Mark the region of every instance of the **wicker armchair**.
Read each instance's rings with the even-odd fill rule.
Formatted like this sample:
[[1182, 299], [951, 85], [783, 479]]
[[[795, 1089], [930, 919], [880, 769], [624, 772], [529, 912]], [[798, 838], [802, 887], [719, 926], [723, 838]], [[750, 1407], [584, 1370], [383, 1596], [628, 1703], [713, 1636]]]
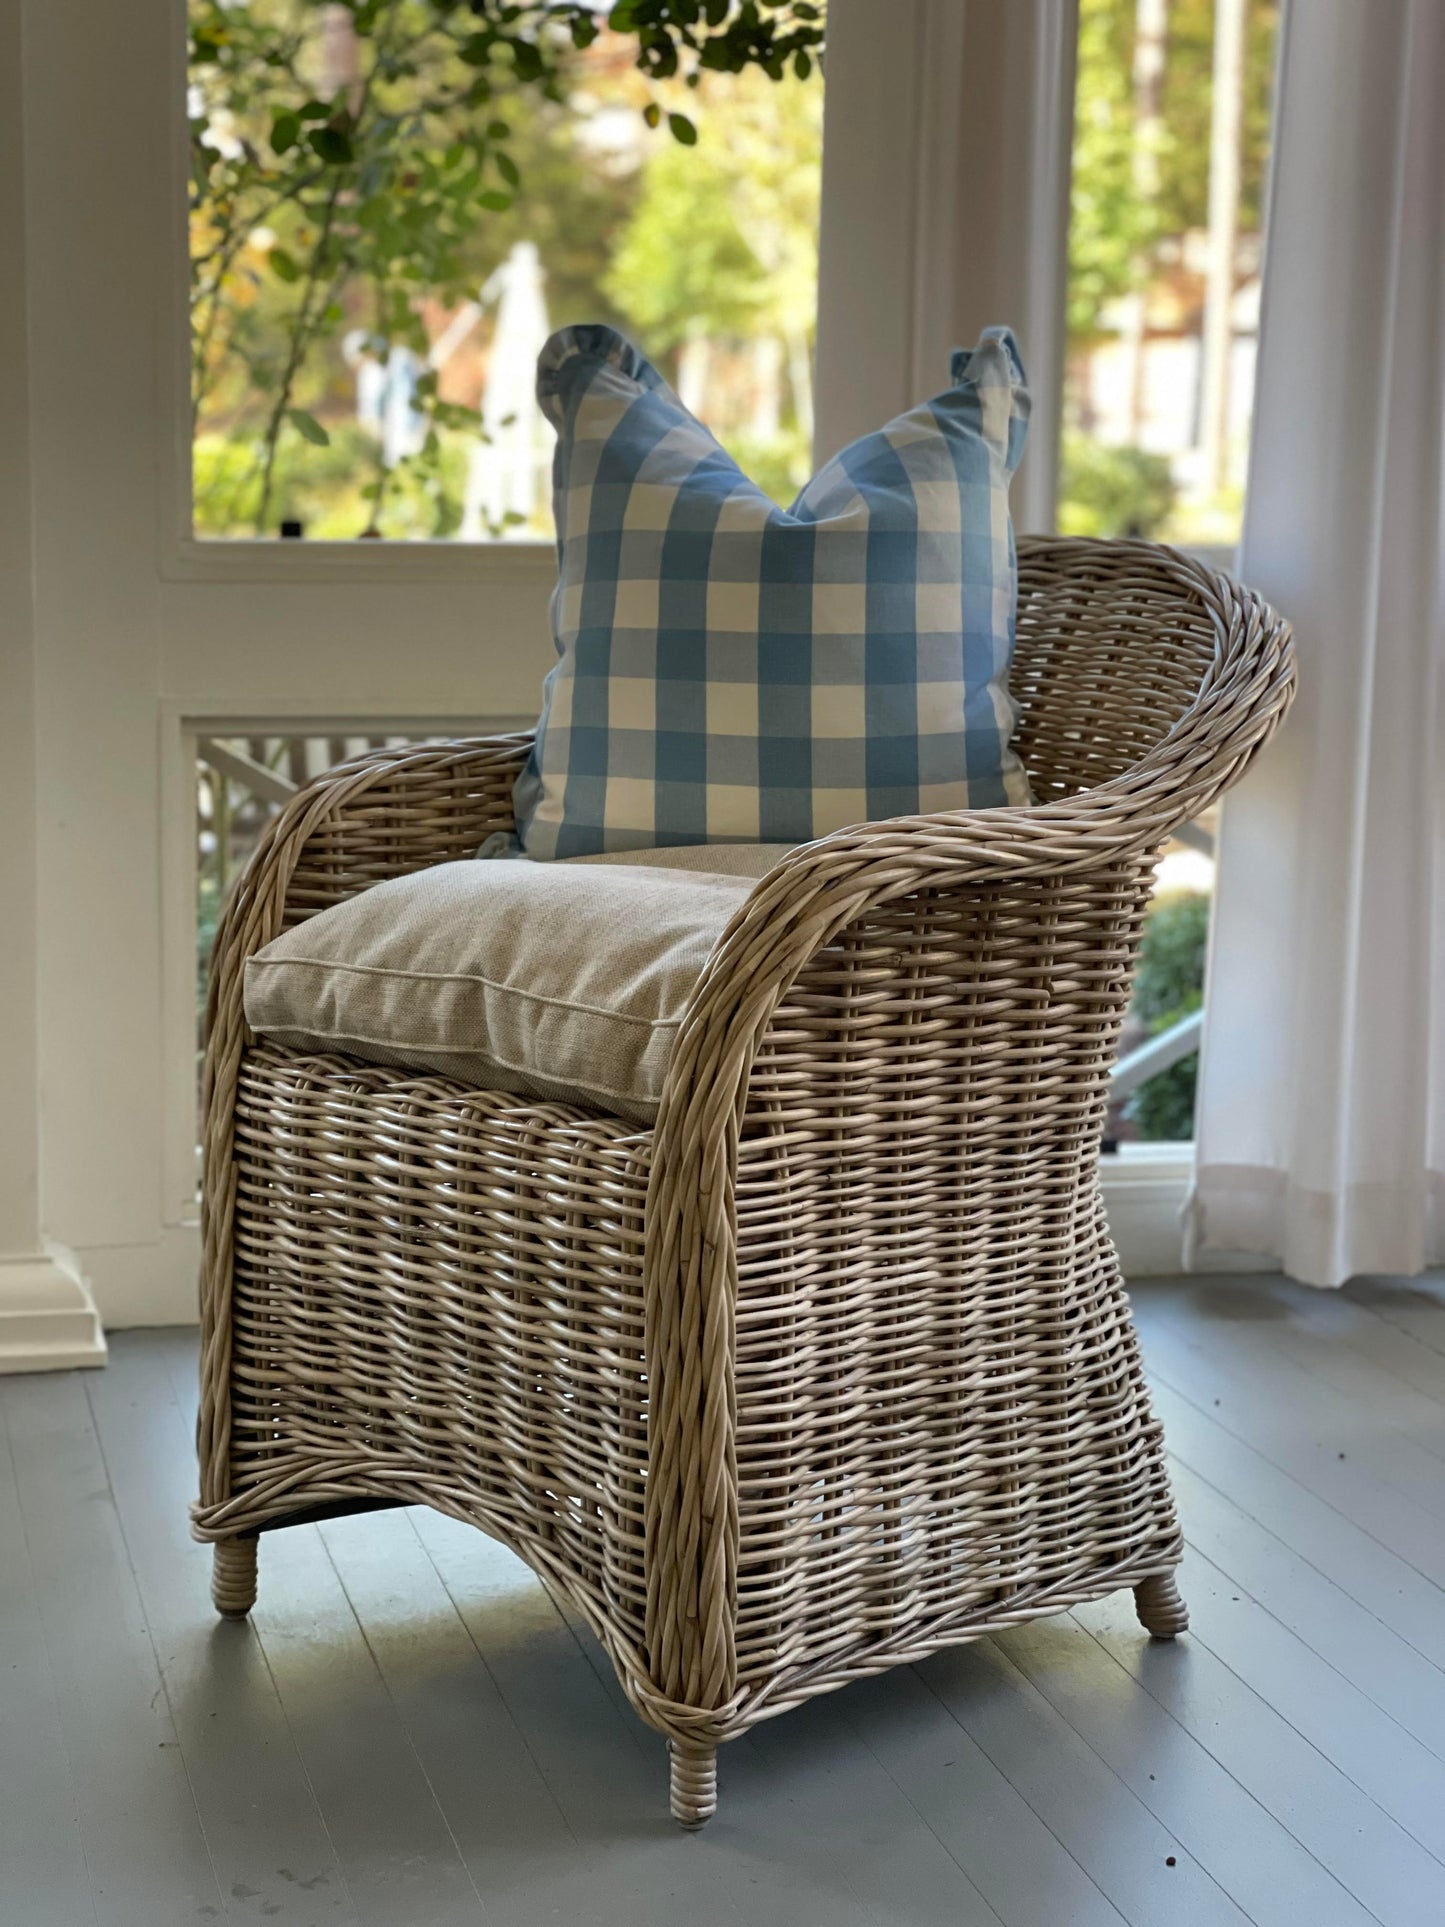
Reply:
[[574, 1107], [469, 1089], [443, 1077], [265, 1046], [246, 1030], [242, 962], [283, 929], [381, 880], [465, 855], [506, 825], [525, 736], [376, 753], [334, 771], [295, 799], [271, 827], [230, 901], [215, 948], [206, 1070], [201, 1487], [193, 1527], [213, 1544], [216, 1607], [239, 1616], [254, 1602], [259, 1532], [380, 1504], [431, 1504], [513, 1547], [593, 1628], [638, 1713], [671, 1740], [672, 1813], [694, 1825], [714, 1810], [716, 1746], [757, 1721], [865, 1674], [1128, 1585], [1149, 1632], [1169, 1637], [1187, 1624], [1174, 1579], [1181, 1539], [1098, 1182], [1109, 1078], [1159, 845], [1239, 777], [1288, 708], [1293, 676], [1288, 627], [1250, 593], [1174, 552], [1142, 544], [1024, 540], [1014, 688], [1035, 806], [864, 824], [798, 850], [757, 886], [710, 959], [682, 1029], [654, 1130]]

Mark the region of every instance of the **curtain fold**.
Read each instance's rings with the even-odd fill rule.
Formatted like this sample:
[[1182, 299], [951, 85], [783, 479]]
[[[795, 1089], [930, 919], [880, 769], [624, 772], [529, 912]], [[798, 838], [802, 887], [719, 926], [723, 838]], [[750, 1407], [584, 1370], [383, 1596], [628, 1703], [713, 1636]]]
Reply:
[[1187, 1262], [1207, 1270], [1212, 1251], [1277, 1256], [1292, 1277], [1328, 1286], [1365, 1272], [1410, 1273], [1445, 1260], [1445, 360], [1445, 7], [1435, 0], [1298, 0], [1285, 11], [1253, 437], [1240, 574], [1295, 622], [1301, 693], [1281, 738], [1224, 807], [1200, 1075], [1196, 1182], [1186, 1215]]

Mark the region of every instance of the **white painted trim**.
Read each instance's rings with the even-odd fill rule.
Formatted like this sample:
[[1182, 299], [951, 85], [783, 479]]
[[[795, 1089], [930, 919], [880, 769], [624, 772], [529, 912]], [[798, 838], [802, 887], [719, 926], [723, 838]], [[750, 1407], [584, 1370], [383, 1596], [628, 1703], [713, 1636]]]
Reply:
[[1112, 1234], [1126, 1278], [1278, 1273], [1279, 1261], [1259, 1254], [1209, 1252], [1206, 1263], [1191, 1265], [1185, 1263], [1183, 1216], [1194, 1178], [1195, 1160], [1193, 1143], [1127, 1143], [1101, 1160], [1101, 1185]]
[[[384, 717], [338, 713], [334, 699], [308, 714], [292, 698], [269, 703], [264, 698], [241, 716], [223, 702], [161, 700], [159, 754], [161, 793], [160, 834], [162, 1047], [164, 1060], [163, 1222], [167, 1232], [193, 1230], [197, 1221], [199, 1184], [198, 1117], [191, 1097], [195, 1090], [195, 916], [196, 912], [195, 763], [200, 736], [295, 734], [362, 736], [399, 732], [456, 737], [508, 732], [528, 726], [534, 717], [445, 715], [391, 711]], [[179, 1314], [174, 1306], [146, 1322], [174, 1322]], [[175, 1301], [182, 1309], [190, 1300], [184, 1295]]]
[[[422, 541], [354, 540], [204, 539], [176, 532], [168, 517], [167, 537], [162, 546], [159, 571], [167, 581], [258, 584], [383, 582], [411, 584], [516, 581], [552, 587], [558, 562], [554, 545], [546, 542]], [[187, 485], [185, 512], [189, 515], [189, 489]]]
[[1129, 1144], [1101, 1159], [1101, 1186], [1111, 1230], [1125, 1276], [1178, 1276], [1184, 1272], [1182, 1214], [1193, 1176], [1193, 1147], [1189, 1144]]
[[95, 1307], [107, 1331], [140, 1327], [194, 1325], [199, 1319], [199, 1280], [201, 1249], [199, 1225], [194, 1222], [165, 1227], [157, 1237], [138, 1244], [82, 1245], [66, 1255], [75, 1268], [86, 1279]]
[[0, 1258], [0, 1375], [104, 1365], [108, 1352], [97, 1309], [83, 1280], [56, 1257], [42, 1254], [28, 1258]]
[[[955, 340], [970, 343], [986, 325], [1009, 324], [1019, 337], [1033, 398], [1026, 452], [1012, 491], [1013, 522], [1020, 531], [1046, 532], [1054, 528], [1066, 334], [1066, 296], [1077, 34], [1077, 0], [966, 0], [961, 69], [954, 75], [931, 75], [931, 85], [947, 87], [959, 132], [949, 225], [956, 235], [950, 313]], [[953, 0], [931, 0], [948, 9]]]
[[823, 191], [820, 211], [814, 465], [922, 399], [913, 386], [914, 306], [919, 296], [918, 195], [922, 173], [916, 136], [927, 0], [892, 0], [885, 13], [873, 0], [830, 0], [826, 82], [823, 107]]

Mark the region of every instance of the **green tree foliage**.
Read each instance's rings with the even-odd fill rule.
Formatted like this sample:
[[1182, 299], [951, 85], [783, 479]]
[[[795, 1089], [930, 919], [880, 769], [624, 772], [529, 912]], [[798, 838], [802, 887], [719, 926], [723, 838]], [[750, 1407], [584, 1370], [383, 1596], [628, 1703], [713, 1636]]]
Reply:
[[[1069, 270], [1069, 332], [1075, 345], [1085, 345], [1104, 332], [1103, 311], [1109, 303], [1143, 287], [1155, 270], [1160, 242], [1206, 224], [1213, 75], [1214, 0], [1168, 0], [1164, 65], [1158, 126], [1140, 129], [1133, 79], [1137, 0], [1080, 0]], [[1279, 0], [1251, 0], [1247, 22], [1241, 170], [1240, 225], [1244, 232], [1260, 230], [1269, 151]], [[1149, 165], [1142, 174], [1156, 181], [1154, 193], [1143, 193], [1135, 156], [1147, 141]]]
[[768, 297], [763, 272], [740, 227], [724, 182], [728, 157], [710, 149], [705, 158], [680, 149], [674, 154], [660, 154], [649, 170], [640, 200], [601, 284], [615, 305], [633, 317], [655, 352], [676, 348], [691, 332], [722, 339], [749, 335]]
[[1135, 0], [1080, 0], [1069, 244], [1068, 327], [1071, 343], [1087, 343], [1101, 333], [1103, 307], [1141, 285], [1160, 230], [1160, 209], [1140, 198], [1135, 181], [1136, 120], [1132, 83]]
[[[1168, 234], [1204, 227], [1207, 219], [1210, 131], [1213, 95], [1214, 0], [1170, 0], [1162, 108], [1166, 136], [1161, 146], [1159, 200], [1161, 229]], [[1263, 227], [1274, 88], [1274, 57], [1278, 36], [1280, 0], [1251, 0], [1246, 16], [1242, 105], [1240, 231], [1257, 233]]]
[[816, 91], [791, 87], [773, 89], [747, 75], [723, 96], [704, 82], [699, 93], [704, 109], [725, 110], [726, 135], [693, 154], [677, 148], [653, 161], [603, 284], [616, 303], [646, 329], [653, 346], [670, 349], [694, 332], [718, 340], [750, 337], [761, 328], [783, 339], [811, 334], [815, 304], [822, 103]]
[[[1158, 896], [1151, 910], [1142, 942], [1133, 1009], [1152, 1035], [1159, 1034], [1202, 1006], [1211, 898], [1201, 892], [1183, 891]], [[1146, 1140], [1187, 1141], [1193, 1137], [1198, 1055], [1193, 1054], [1142, 1085], [1129, 1101], [1127, 1113]]]
[[[823, 44], [822, 8], [808, 0], [619, 0], [605, 17], [590, 0], [250, 0], [190, 0], [193, 388], [197, 422], [204, 425], [263, 397], [263, 419], [238, 496], [253, 504], [257, 531], [273, 526], [285, 444], [292, 438], [323, 448], [330, 436], [318, 417], [317, 352], [358, 321], [380, 339], [426, 351], [420, 297], [452, 305], [474, 293], [480, 273], [504, 252], [525, 164], [544, 177], [563, 151], [555, 137], [574, 59], [606, 32], [626, 47], [644, 88], [697, 85], [705, 74], [758, 71], [772, 80], [809, 74]], [[418, 466], [436, 471], [444, 458], [440, 431], [460, 424], [428, 374], [417, 398], [430, 430]], [[686, 148], [698, 139], [690, 116], [648, 99], [644, 117]], [[604, 182], [591, 190], [605, 229], [609, 197]]]
[[1061, 534], [1077, 536], [1132, 535], [1152, 540], [1164, 526], [1174, 506], [1177, 492], [1168, 458], [1132, 447], [1107, 446], [1075, 432], [1063, 437], [1058, 523]]

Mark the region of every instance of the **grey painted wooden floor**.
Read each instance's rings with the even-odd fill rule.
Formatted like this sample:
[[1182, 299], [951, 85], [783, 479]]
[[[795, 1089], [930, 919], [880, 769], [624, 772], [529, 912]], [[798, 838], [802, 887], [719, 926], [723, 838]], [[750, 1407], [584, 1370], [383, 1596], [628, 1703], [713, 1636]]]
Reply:
[[0, 1452], [0, 1920], [4, 1927], [158, 1927], [215, 1919], [387, 1927], [588, 1923], [849, 1927], [876, 1922], [1002, 1927], [1359, 1927], [1445, 1924], [1445, 1280], [1317, 1294], [1268, 1280], [1139, 1286], [1135, 1297], [1191, 1548], [1183, 1576], [1195, 1630], [1175, 1646], [1148, 1644], [1125, 1596], [865, 1683], [766, 1725], [723, 1752], [721, 1813], [702, 1835], [682, 1835], [667, 1819], [662, 1744], [630, 1715], [591, 1638], [562, 1619], [524, 1567], [476, 1533], [424, 1512], [382, 1513], [270, 1536], [262, 1544], [260, 1604], [249, 1625], [218, 1624], [207, 1602], [208, 1554], [188, 1538], [195, 1341], [190, 1333], [120, 1334], [105, 1372], [0, 1381], [8, 1452]]

